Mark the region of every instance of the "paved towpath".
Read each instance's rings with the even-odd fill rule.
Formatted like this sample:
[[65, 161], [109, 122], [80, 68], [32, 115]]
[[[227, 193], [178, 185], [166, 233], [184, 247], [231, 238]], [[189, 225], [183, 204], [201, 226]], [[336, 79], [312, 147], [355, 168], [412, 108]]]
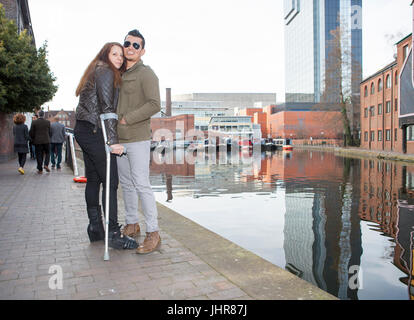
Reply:
[[[162, 245], [161, 250], [147, 255], [137, 255], [134, 250], [110, 250], [110, 261], [103, 261], [104, 242], [90, 244], [86, 231], [88, 221], [84, 196], [84, 184], [73, 183], [73, 173], [65, 164], [61, 171], [53, 170], [49, 173], [37, 174], [35, 161], [28, 159], [25, 167], [26, 175], [20, 175], [17, 171], [17, 159], [0, 165], [0, 299], [148, 299], [153, 300], [218, 299], [332, 299], [333, 297], [300, 279], [252, 254], [164, 207], [159, 204]], [[63, 275], [62, 289], [50, 289], [58, 283], [50, 280], [57, 275], [60, 267]], [[119, 221], [123, 223], [123, 201], [119, 199]], [[143, 241], [144, 229], [139, 241]]]

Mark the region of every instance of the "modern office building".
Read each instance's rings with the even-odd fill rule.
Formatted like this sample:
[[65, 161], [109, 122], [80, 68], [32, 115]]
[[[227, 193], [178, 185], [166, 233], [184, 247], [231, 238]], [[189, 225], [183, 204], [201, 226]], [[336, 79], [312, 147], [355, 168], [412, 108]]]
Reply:
[[224, 117], [212, 117], [209, 124], [208, 131], [214, 133], [221, 133], [229, 137], [234, 136], [244, 136], [249, 139], [253, 138], [253, 132], [254, 134], [253, 126], [252, 117], [248, 116], [228, 116]]
[[[284, 0], [285, 37], [285, 83], [286, 87], [285, 102], [320, 102], [325, 89], [325, 80], [331, 77], [329, 73], [332, 57], [333, 37], [331, 33], [338, 28], [341, 28], [341, 44], [345, 59], [342, 63], [342, 75], [344, 80], [343, 87], [351, 89], [354, 95], [359, 94], [359, 84], [361, 79], [362, 59], [362, 0]], [[328, 96], [332, 101], [326, 102], [334, 102], [337, 97]]]
[[[191, 93], [191, 94], [174, 95], [171, 102], [171, 116], [186, 115], [184, 114], [194, 115], [194, 129], [207, 132], [211, 117], [231, 116], [236, 115], [239, 109], [252, 108], [255, 106], [265, 106], [276, 103], [276, 93]], [[153, 117], [162, 117], [162, 115], [166, 113], [166, 101], [162, 101], [161, 106], [161, 112]]]
[[250, 108], [255, 106], [259, 104], [262, 106], [264, 106], [276, 103], [276, 93], [193, 93], [187, 94], [177, 95], [173, 96], [173, 101], [189, 102], [191, 101], [200, 103], [213, 102], [217, 103], [221, 107], [234, 109], [237, 108]]
[[[221, 102], [217, 101], [171, 101], [171, 116], [192, 115], [194, 116], [194, 125], [196, 130], [208, 131], [208, 127], [211, 117], [218, 116], [229, 116], [233, 115], [233, 109], [231, 108], [222, 106]], [[166, 104], [163, 100], [161, 108], [162, 108], [163, 113], [166, 108]], [[153, 117], [161, 117], [160, 113]]]

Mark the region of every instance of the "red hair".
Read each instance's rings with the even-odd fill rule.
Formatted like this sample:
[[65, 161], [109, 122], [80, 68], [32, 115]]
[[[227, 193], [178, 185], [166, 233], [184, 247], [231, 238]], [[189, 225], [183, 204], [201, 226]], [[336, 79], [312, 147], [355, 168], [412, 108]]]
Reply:
[[119, 46], [123, 50], [122, 44], [115, 42], [109, 42], [111, 43], [106, 43], [97, 55], [92, 61], [87, 68], [84, 73], [76, 90], [76, 96], [79, 96], [82, 90], [88, 82], [92, 82], [96, 65], [100, 62], [103, 62], [107, 64], [113, 72], [114, 76], [114, 87], [120, 87], [122, 80], [121, 75], [126, 69], [125, 60], [124, 62], [119, 70], [115, 67], [109, 59], [109, 53], [113, 46]]
[[25, 115], [20, 113], [17, 113], [19, 114], [14, 115], [13, 120], [15, 124], [21, 124], [25, 123], [26, 119]]

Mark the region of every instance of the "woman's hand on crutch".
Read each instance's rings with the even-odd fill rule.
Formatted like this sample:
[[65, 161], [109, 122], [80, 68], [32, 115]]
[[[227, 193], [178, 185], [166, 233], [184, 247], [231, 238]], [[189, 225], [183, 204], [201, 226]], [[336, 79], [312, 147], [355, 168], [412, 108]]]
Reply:
[[119, 156], [123, 156], [121, 155], [125, 154], [125, 150], [123, 145], [119, 144], [112, 144], [114, 145], [110, 145], [111, 153], [115, 154]]

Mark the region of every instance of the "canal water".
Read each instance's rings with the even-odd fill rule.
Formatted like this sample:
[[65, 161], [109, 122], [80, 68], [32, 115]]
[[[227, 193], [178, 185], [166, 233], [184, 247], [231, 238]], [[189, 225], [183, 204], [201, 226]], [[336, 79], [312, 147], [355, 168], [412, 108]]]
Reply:
[[166, 155], [153, 154], [151, 165], [151, 181], [157, 201], [210, 230], [341, 299], [349, 300], [378, 299], [414, 299], [413, 255], [414, 251], [414, 166], [396, 162], [371, 159], [342, 157], [329, 152], [313, 151], [296, 149], [292, 151], [225, 153], [199, 153], [195, 159], [190, 157], [182, 149]]

